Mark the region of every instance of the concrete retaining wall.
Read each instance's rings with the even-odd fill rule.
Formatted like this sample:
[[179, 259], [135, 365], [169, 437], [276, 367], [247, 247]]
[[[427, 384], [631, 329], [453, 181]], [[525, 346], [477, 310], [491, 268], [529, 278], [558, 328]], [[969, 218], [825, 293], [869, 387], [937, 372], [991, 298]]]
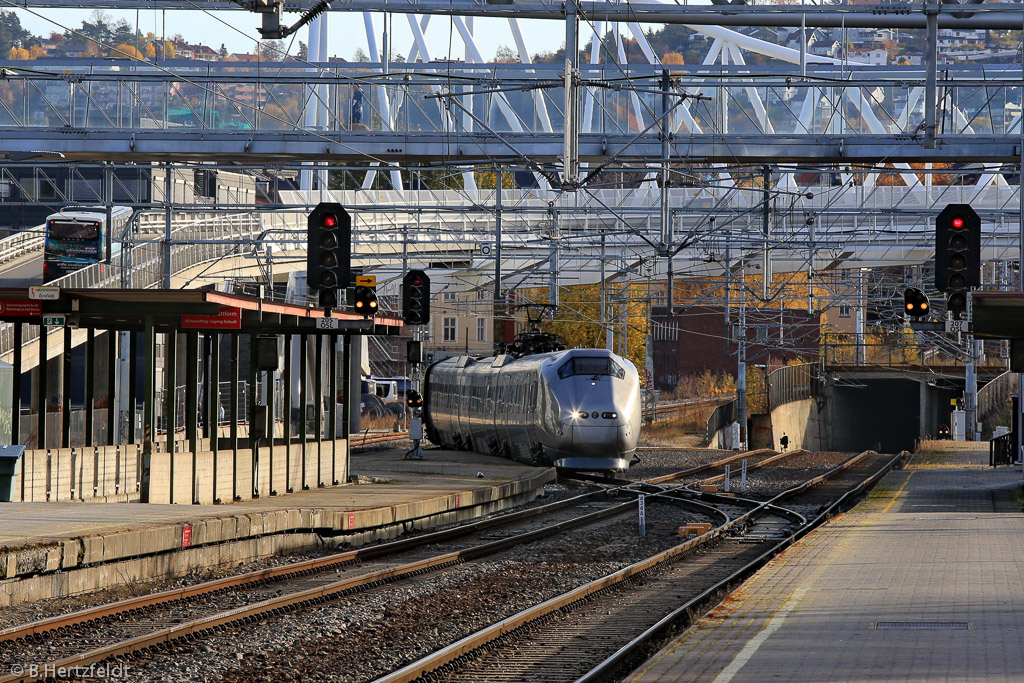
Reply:
[[[314, 443], [294, 443], [289, 446], [261, 447], [255, 462], [251, 450], [225, 451], [202, 450], [194, 456], [188, 451], [152, 453], [149, 457], [149, 499], [144, 503], [211, 504], [253, 498], [254, 466], [258, 482], [257, 492], [260, 496], [277, 495], [292, 491], [334, 485], [347, 480], [344, 440]], [[18, 502], [71, 501], [118, 502], [137, 502], [142, 500], [143, 455], [138, 445], [78, 448], [25, 450], [14, 483], [13, 501]], [[209, 440], [204, 440], [199, 446], [209, 448]]]
[[23, 453], [14, 483], [13, 498], [14, 502], [38, 502], [83, 500], [113, 502], [137, 501], [141, 454], [138, 445], [78, 448], [27, 450]]
[[[75, 538], [28, 548], [0, 551], [0, 607], [41, 599], [87, 592], [114, 585], [179, 576], [205, 568], [228, 567], [280, 553], [310, 548], [322, 544], [359, 546], [373, 541], [393, 539], [405, 533], [463, 521], [518, 505], [538, 497], [544, 486], [556, 479], [555, 469], [545, 469], [522, 479], [382, 507], [358, 509], [323, 507], [305, 507], [242, 513]], [[190, 532], [187, 548], [184, 543], [186, 526]]]
[[786, 403], [776, 408], [771, 415], [772, 438], [777, 450], [780, 446], [780, 439], [785, 433], [789, 438], [789, 450], [802, 448], [810, 451], [829, 450], [829, 444], [825, 415], [820, 415], [817, 400], [812, 398]]

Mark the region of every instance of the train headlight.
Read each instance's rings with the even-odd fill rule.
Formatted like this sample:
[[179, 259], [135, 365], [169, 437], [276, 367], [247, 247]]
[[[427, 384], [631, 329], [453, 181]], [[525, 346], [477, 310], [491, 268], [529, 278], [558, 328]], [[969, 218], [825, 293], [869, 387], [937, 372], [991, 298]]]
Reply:
[[575, 419], [585, 419], [587, 416], [587, 412], [583, 411], [572, 411], [571, 416]]
[[602, 418], [609, 419], [616, 419], [618, 416], [616, 412], [605, 412], [603, 413], [602, 414]]

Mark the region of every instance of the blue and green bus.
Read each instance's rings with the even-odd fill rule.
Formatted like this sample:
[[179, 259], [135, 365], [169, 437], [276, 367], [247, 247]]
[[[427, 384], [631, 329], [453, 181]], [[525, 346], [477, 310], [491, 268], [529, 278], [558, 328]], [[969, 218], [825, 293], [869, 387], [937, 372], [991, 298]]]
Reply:
[[111, 208], [109, 226], [106, 206], [69, 206], [47, 217], [43, 269], [43, 280], [47, 283], [92, 264], [107, 261], [107, 243], [110, 239], [110, 257], [120, 253], [122, 235], [134, 212], [130, 207], [116, 206]]

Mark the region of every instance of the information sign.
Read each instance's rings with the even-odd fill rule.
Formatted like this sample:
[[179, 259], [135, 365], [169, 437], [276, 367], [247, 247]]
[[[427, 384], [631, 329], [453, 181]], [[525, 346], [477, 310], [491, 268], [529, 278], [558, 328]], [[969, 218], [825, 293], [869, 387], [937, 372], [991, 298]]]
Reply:
[[182, 328], [189, 329], [240, 329], [241, 325], [241, 312], [239, 308], [222, 306], [218, 315], [183, 315], [181, 321]]
[[20, 300], [0, 300], [0, 316], [6, 317], [11, 316], [21, 317], [38, 316], [42, 316], [42, 305], [40, 301]]
[[44, 326], [53, 327], [61, 327], [66, 325], [67, 319], [65, 315], [61, 314], [56, 314], [52, 315], [44, 316], [42, 321]]
[[59, 300], [60, 296], [60, 287], [36, 286], [29, 286], [29, 299], [34, 300]]

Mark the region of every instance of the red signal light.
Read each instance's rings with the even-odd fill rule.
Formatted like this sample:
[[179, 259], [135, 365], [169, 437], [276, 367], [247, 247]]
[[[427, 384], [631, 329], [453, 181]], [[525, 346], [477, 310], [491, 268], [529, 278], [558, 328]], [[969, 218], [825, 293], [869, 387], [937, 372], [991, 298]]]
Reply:
[[965, 224], [965, 220], [961, 217], [957, 216], [952, 219], [951, 224], [954, 229], [963, 229]]
[[331, 214], [324, 215], [322, 220], [325, 227], [329, 228], [333, 228], [337, 226], [337, 217]]

